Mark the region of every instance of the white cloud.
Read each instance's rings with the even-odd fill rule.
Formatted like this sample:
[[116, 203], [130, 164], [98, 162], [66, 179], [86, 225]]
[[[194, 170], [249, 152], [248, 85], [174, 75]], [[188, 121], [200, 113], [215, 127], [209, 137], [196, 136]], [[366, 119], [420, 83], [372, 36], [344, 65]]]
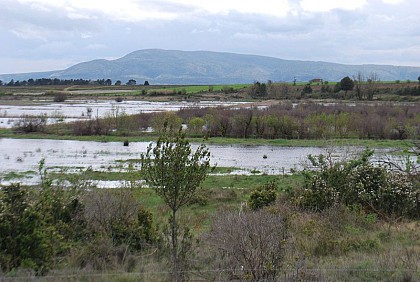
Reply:
[[352, 1], [344, 0], [321, 0], [323, 1], [315, 0], [302, 0], [300, 3], [301, 8], [306, 12], [328, 12], [335, 9], [350, 10], [354, 10], [362, 7], [367, 4], [367, 0], [350, 0]]
[[404, 0], [383, 0], [384, 3], [389, 4], [400, 4], [404, 2]]
[[164, 19], [168, 20], [177, 18], [177, 14], [167, 11], [165, 11], [155, 4], [154, 1], [136, 0], [120, 0], [116, 1], [104, 0], [19, 0], [20, 3], [26, 4], [47, 10], [51, 7], [56, 8], [60, 8], [67, 12], [67, 17], [74, 19], [88, 19], [92, 17], [92, 14], [101, 14], [111, 20], [116, 20], [130, 22], [150, 20], [158, 19], [162, 20]]
[[235, 12], [247, 14], [260, 14], [274, 16], [286, 16], [291, 9], [288, 0], [264, 0], [254, 1], [232, 0], [215, 0], [211, 1], [205, 0], [166, 0], [169, 2], [187, 6], [193, 7], [199, 11], [204, 11], [213, 14], [219, 14], [226, 15], [231, 12]]
[[107, 45], [103, 44], [90, 44], [86, 46], [86, 49], [95, 50], [103, 49], [107, 49], [108, 48]]

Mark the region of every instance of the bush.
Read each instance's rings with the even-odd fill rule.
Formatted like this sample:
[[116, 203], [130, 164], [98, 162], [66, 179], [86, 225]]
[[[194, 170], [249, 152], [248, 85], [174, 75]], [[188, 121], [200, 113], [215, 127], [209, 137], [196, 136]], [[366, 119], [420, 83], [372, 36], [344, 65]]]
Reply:
[[247, 280], [254, 281], [276, 281], [279, 270], [283, 264], [287, 235], [287, 227], [284, 218], [277, 213], [272, 213], [266, 210], [260, 210], [258, 211], [247, 211], [243, 212], [231, 211], [226, 211], [218, 212], [213, 218], [210, 231], [206, 238], [207, 243], [219, 252], [220, 256], [217, 261], [219, 266], [226, 270], [227, 277], [223, 277], [223, 281], [228, 280], [243, 281]]
[[29, 194], [28, 190], [21, 188], [18, 184], [4, 187], [0, 196], [0, 266], [2, 270], [6, 272], [19, 267], [34, 269], [39, 274], [43, 274], [52, 266], [53, 258], [57, 251], [60, 238], [55, 227], [51, 225], [44, 219], [49, 217], [38, 209], [36, 202]]
[[61, 92], [55, 92], [53, 100], [55, 102], [65, 102], [63, 101], [67, 100], [67, 95], [65, 93]]
[[248, 203], [249, 205], [252, 210], [256, 210], [274, 203], [277, 197], [276, 191], [277, 189], [277, 184], [274, 180], [261, 186], [252, 191], [250, 195], [250, 200], [249, 198]]
[[388, 171], [382, 167], [374, 165], [367, 160], [372, 153], [367, 151], [360, 158], [342, 162], [333, 161], [331, 157], [326, 158], [323, 156], [314, 157], [310, 156], [313, 165], [318, 168], [318, 171], [306, 173], [305, 188], [299, 191], [294, 197], [295, 201], [298, 205], [307, 209], [320, 211], [333, 206], [339, 203], [349, 206], [359, 205], [367, 211], [376, 213], [382, 216], [401, 216], [418, 217], [419, 203], [420, 193], [408, 176], [398, 172]]
[[376, 167], [369, 163], [365, 163], [353, 169], [348, 178], [348, 183], [345, 187], [346, 192], [343, 200], [348, 204], [359, 204], [363, 206], [367, 209], [382, 215], [405, 216], [411, 216], [418, 217], [419, 214], [416, 215], [419, 205], [419, 192], [414, 186], [407, 176], [401, 173], [388, 171], [382, 167]]
[[96, 189], [86, 194], [84, 201], [85, 208], [83, 216], [86, 223], [87, 230], [95, 237], [104, 237], [112, 239], [114, 246], [125, 244], [132, 250], [142, 250], [150, 243], [154, 242], [156, 238], [155, 230], [153, 226], [153, 219], [152, 214], [140, 206], [133, 194], [131, 190], [124, 188], [119, 188], [114, 191], [110, 191], [101, 189]]
[[42, 132], [44, 129], [46, 125], [47, 121], [47, 119], [46, 115], [37, 117], [38, 116], [23, 115], [25, 116], [22, 116], [14, 123], [13, 128], [14, 131], [20, 133], [25, 133]]

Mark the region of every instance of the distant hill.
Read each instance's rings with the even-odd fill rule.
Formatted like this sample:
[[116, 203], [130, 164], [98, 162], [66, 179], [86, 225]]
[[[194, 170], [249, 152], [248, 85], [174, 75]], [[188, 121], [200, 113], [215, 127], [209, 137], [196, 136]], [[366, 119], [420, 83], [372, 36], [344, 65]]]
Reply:
[[315, 78], [319, 78], [329, 81], [338, 81], [347, 75], [351, 77], [359, 71], [367, 74], [373, 72], [377, 74], [380, 80], [386, 81], [401, 80], [416, 80], [420, 74], [420, 67], [393, 66], [387, 65], [348, 65], [324, 62], [285, 60], [271, 57], [218, 52], [200, 51], [181, 51], [154, 49], [147, 49], [133, 52], [121, 58], [113, 60], [100, 59], [77, 64], [64, 70], [21, 74], [8, 74], [0, 75], [0, 80], [7, 82], [11, 80], [26, 80], [30, 78], [91, 79], [110, 79], [114, 82], [120, 79], [124, 84], [130, 79], [135, 79], [139, 84], [147, 80], [152, 84], [218, 84], [251, 83], [255, 81], [264, 81], [271, 80], [275, 82], [285, 81], [292, 82], [295, 77], [297, 81], [308, 81]]

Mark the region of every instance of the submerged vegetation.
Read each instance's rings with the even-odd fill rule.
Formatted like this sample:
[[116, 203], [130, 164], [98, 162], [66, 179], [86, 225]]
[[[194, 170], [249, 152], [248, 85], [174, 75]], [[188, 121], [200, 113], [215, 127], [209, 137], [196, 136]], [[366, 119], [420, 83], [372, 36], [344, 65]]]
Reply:
[[[369, 159], [370, 151], [351, 159], [338, 160], [331, 155], [308, 156], [308, 168], [290, 175], [210, 175], [200, 184], [209, 170], [207, 150], [193, 152], [181, 133], [172, 132], [176, 135], [152, 146], [142, 159], [132, 160], [126, 173], [115, 173], [112, 179], [123, 179], [123, 184], [117, 189], [97, 189], [89, 181], [97, 172], [101, 180], [106, 172], [83, 171], [79, 174], [60, 175], [49, 173], [41, 160], [39, 171], [41, 183], [33, 188], [14, 184], [3, 188], [0, 193], [0, 265], [5, 277], [57, 276], [63, 279], [70, 277], [114, 277], [116, 272], [124, 280], [184, 281], [189, 279], [222, 280], [286, 280], [310, 279], [315, 281], [336, 280], [394, 280], [415, 281], [420, 278], [419, 263], [419, 201], [418, 146], [413, 146], [414, 159], [402, 170], [388, 162], [382, 166], [375, 166]], [[135, 162], [143, 162], [142, 169], [135, 168]], [[145, 183], [137, 180], [145, 178], [150, 180]], [[227, 172], [223, 167], [218, 172]]]
[[[49, 124], [46, 117], [22, 116], [12, 129], [0, 129], [0, 136], [74, 139], [130, 142], [158, 140], [141, 158], [118, 161], [120, 171], [83, 169], [77, 171], [49, 170], [41, 160], [38, 173], [40, 183], [36, 185], [8, 184], [0, 189], [0, 279], [35, 279], [138, 281], [176, 281], [195, 280], [228, 281], [420, 281], [420, 178], [420, 149], [416, 141], [420, 136], [420, 109], [418, 103], [384, 103], [379, 100], [415, 100], [418, 96], [418, 85], [411, 83], [381, 83], [359, 77], [335, 84], [321, 81], [308, 83], [255, 83], [249, 86], [111, 86], [132, 91], [118, 96], [121, 101], [128, 96], [149, 99], [167, 97], [190, 101], [210, 94], [213, 99], [279, 99], [257, 107], [239, 106], [220, 108], [186, 108], [176, 112], [144, 113], [129, 115], [119, 110], [103, 118], [93, 117], [83, 121]], [[209, 168], [210, 153], [204, 145], [194, 152], [188, 142], [224, 143], [295, 146], [300, 145], [324, 145], [326, 141], [340, 144], [399, 147], [398, 162], [391, 159], [371, 160], [371, 150], [355, 157], [339, 159], [332, 153], [308, 157], [306, 169], [289, 174], [269, 175], [254, 170], [248, 175], [231, 174], [236, 169], [223, 167]], [[61, 103], [75, 98], [75, 94], [56, 83], [47, 95]], [[16, 181], [26, 176], [36, 177], [34, 170], [21, 173], [5, 173], [0, 176], [3, 180]], [[117, 181], [116, 189], [99, 189], [93, 180]], [[325, 98], [352, 100], [345, 103], [336, 100], [312, 101]], [[71, 89], [90, 89], [94, 86], [82, 85]]]

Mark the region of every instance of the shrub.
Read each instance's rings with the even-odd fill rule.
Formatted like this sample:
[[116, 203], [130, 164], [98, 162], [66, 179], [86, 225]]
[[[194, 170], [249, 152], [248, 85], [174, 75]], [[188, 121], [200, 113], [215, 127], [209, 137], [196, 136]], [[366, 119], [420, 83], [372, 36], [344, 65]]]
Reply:
[[63, 101], [67, 100], [67, 95], [63, 92], [55, 92], [53, 100], [55, 102], [65, 102]]
[[47, 119], [46, 115], [41, 116], [37, 116], [23, 115], [14, 123], [13, 128], [14, 131], [20, 133], [25, 133], [42, 132], [44, 129], [46, 125], [47, 121]]
[[277, 189], [277, 184], [274, 180], [261, 186], [252, 191], [250, 195], [250, 200], [249, 198], [248, 203], [249, 205], [252, 210], [256, 210], [274, 203], [277, 197], [276, 191]]
[[124, 188], [120, 188], [114, 191], [109, 191], [101, 189], [96, 189], [86, 194], [84, 201], [85, 208], [83, 217], [86, 222], [86, 226], [89, 232], [95, 236], [111, 238], [115, 246], [126, 244], [133, 250], [141, 250], [149, 243], [155, 241], [156, 237], [155, 231], [153, 227], [153, 221], [152, 214], [140, 206], [134, 196], [131, 190]]
[[222, 211], [217, 213], [212, 220], [211, 229], [205, 240], [214, 248], [218, 250], [220, 255], [218, 259], [218, 264], [225, 269], [228, 276], [222, 280], [229, 280], [242, 281], [246, 280], [255, 281], [276, 281], [279, 270], [283, 264], [287, 234], [287, 229], [286, 224], [282, 216], [277, 213], [272, 213], [266, 210], [248, 211], [243, 212], [231, 211]]
[[0, 266], [2, 270], [6, 272], [19, 267], [34, 269], [37, 273], [42, 274], [46, 272], [51, 266], [53, 262], [53, 258], [57, 250], [57, 244], [60, 238], [55, 227], [47, 223], [45, 219], [48, 216], [39, 211], [36, 203], [29, 194], [28, 190], [22, 188], [17, 183], [3, 188], [0, 198]]
[[360, 158], [342, 162], [335, 161], [330, 157], [326, 158], [322, 155], [315, 157], [310, 156], [313, 165], [318, 168], [318, 171], [306, 172], [305, 177], [305, 188], [296, 193], [294, 198], [296, 203], [300, 206], [308, 209], [320, 211], [339, 203], [349, 206], [359, 205], [368, 211], [377, 213], [382, 216], [407, 216], [418, 217], [419, 203], [420, 193], [408, 176], [398, 172], [388, 171], [382, 167], [374, 165], [368, 161], [371, 151], [366, 151]]
[[419, 205], [419, 193], [407, 176], [400, 173], [387, 171], [384, 167], [376, 167], [369, 163], [365, 163], [353, 169], [348, 178], [348, 182], [345, 188], [346, 193], [343, 198], [346, 204], [360, 204], [367, 209], [382, 215], [407, 216], [414, 216]]

